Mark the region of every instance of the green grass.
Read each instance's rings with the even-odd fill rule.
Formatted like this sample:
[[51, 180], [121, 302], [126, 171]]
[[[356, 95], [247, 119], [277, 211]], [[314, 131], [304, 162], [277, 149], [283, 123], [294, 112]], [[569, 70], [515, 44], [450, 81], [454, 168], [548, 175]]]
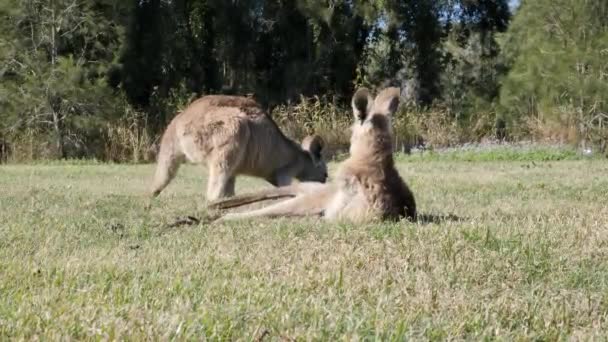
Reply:
[[535, 145], [525, 146], [508, 146], [472, 147], [468, 149], [449, 149], [445, 151], [436, 152], [432, 150], [421, 153], [413, 153], [410, 155], [399, 155], [398, 159], [402, 161], [418, 162], [423, 161], [466, 161], [471, 162], [494, 161], [526, 161], [530, 162], [547, 161], [578, 160], [585, 160], [593, 158], [601, 158], [601, 155], [596, 155], [592, 157], [583, 156], [580, 152], [573, 148], [568, 147]]
[[[0, 339], [127, 339], [254, 340], [265, 335], [265, 340], [342, 340], [363, 339], [402, 340], [406, 338], [429, 340], [498, 338], [544, 340], [605, 338], [608, 310], [608, 161], [584, 160], [549, 162], [495, 161], [482, 162], [420, 160], [399, 162], [400, 171], [415, 192], [420, 212], [426, 216], [425, 222], [359, 226], [320, 223], [312, 220], [254, 220], [222, 225], [201, 225], [166, 228], [178, 215], [204, 216], [204, 171], [187, 165], [148, 211], [144, 194], [153, 165], [130, 166], [95, 164], [18, 165], [0, 166]], [[267, 185], [259, 181], [240, 177], [236, 191]]]

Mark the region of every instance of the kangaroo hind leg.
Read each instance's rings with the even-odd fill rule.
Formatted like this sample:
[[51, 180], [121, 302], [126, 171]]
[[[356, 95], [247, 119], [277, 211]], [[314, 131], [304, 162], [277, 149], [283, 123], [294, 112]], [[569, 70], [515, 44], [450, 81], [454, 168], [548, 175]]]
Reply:
[[157, 165], [150, 192], [152, 197], [158, 196], [162, 191], [171, 181], [175, 176], [180, 166], [185, 161], [185, 156], [173, 142], [174, 141], [165, 141], [168, 139], [164, 139], [161, 145], [157, 160]]
[[211, 209], [227, 209], [239, 207], [250, 204], [270, 200], [274, 200], [282, 198], [291, 198], [305, 194], [317, 193], [317, 194], [326, 192], [329, 187], [327, 184], [308, 182], [304, 182], [287, 186], [275, 188], [266, 189], [246, 194], [239, 195], [228, 199], [223, 199], [209, 203], [208, 208]]
[[295, 217], [316, 216], [320, 216], [323, 214], [324, 206], [318, 203], [318, 198], [313, 194], [305, 194], [260, 209], [239, 213], [229, 213], [215, 221], [220, 222], [260, 217], [274, 218], [281, 217]]
[[209, 175], [207, 187], [207, 201], [215, 201], [219, 199], [233, 196], [235, 186], [237, 169], [243, 158], [244, 152], [234, 148], [232, 148], [216, 156], [208, 164]]

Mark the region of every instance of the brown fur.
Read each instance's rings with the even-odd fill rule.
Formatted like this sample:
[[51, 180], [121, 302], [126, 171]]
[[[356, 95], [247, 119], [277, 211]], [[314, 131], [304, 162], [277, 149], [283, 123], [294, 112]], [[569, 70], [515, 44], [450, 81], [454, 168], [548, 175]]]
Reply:
[[322, 146], [318, 137], [307, 137], [301, 146], [286, 137], [275, 123], [253, 99], [236, 96], [210, 95], [198, 99], [171, 121], [162, 137], [156, 172], [151, 191], [153, 196], [157, 196], [168, 184], [175, 175], [180, 164], [186, 160], [195, 163], [206, 163], [209, 171], [209, 179], [207, 189], [207, 200], [213, 200], [234, 195], [235, 175], [243, 174], [263, 178], [275, 186], [289, 185], [294, 177], [302, 181], [326, 182], [327, 168], [320, 156]]
[[207, 106], [228, 107], [232, 107], [240, 109], [243, 113], [254, 116], [260, 115], [264, 115], [260, 105], [252, 98], [240, 96], [224, 95], [208, 95], [200, 98], [194, 101], [191, 105]]
[[212, 203], [210, 208], [225, 209], [232, 208], [268, 199], [290, 198], [282, 202], [254, 211], [228, 214], [219, 220], [227, 220], [251, 217], [308, 216], [323, 216], [329, 220], [344, 220], [354, 222], [364, 222], [376, 219], [385, 220], [394, 220], [405, 217], [415, 221], [417, 213], [414, 196], [395, 168], [393, 156], [391, 115], [396, 111], [399, 101], [399, 88], [389, 88], [384, 90], [373, 100], [367, 89], [363, 88], [354, 95], [352, 103], [355, 121], [351, 138], [350, 157], [340, 165], [335, 181], [331, 184], [302, 183], [279, 189], [273, 189]]

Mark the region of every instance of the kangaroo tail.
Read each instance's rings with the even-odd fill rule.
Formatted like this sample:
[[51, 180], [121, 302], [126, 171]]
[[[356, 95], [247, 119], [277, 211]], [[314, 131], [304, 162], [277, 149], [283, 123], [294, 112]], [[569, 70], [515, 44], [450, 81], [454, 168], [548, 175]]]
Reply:
[[299, 193], [297, 186], [292, 185], [288, 186], [263, 190], [246, 194], [238, 195], [230, 198], [217, 200], [209, 203], [208, 206], [209, 209], [227, 209], [234, 208], [258, 202], [283, 198], [291, 198], [297, 196]]

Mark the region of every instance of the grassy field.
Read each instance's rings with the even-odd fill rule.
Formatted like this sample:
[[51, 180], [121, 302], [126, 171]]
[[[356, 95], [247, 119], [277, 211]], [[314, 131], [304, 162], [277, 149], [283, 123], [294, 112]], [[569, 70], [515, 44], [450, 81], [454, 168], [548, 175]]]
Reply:
[[[170, 228], [166, 225], [183, 215], [204, 216], [204, 172], [193, 166], [184, 167], [174, 182], [147, 211], [144, 193], [153, 165], [53, 164], [0, 166], [0, 339], [131, 339], [289, 340], [416, 339], [430, 340], [494, 338], [555, 340], [565, 338], [583, 339], [606, 338], [608, 319], [608, 160], [533, 161], [529, 160], [472, 161], [399, 157], [399, 169], [415, 193], [424, 222], [360, 226], [323, 224], [312, 220], [243, 221], [225, 225], [203, 224]], [[240, 177], [236, 191], [267, 185], [258, 181]]]

